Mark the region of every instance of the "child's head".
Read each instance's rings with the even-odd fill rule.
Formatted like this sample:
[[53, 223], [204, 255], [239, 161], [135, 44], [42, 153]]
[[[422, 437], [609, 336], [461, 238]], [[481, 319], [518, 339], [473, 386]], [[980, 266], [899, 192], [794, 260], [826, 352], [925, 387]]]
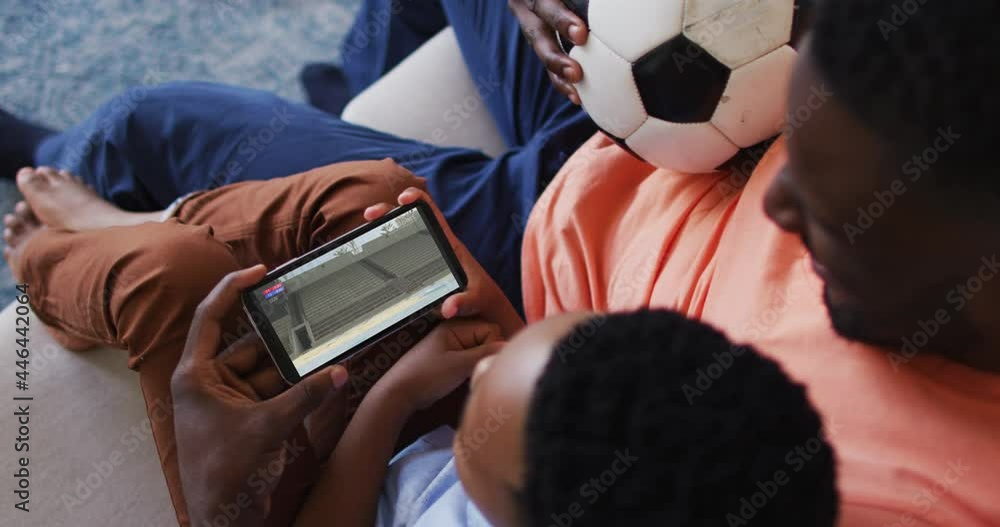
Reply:
[[821, 423], [802, 386], [791, 382], [774, 362], [745, 347], [734, 347], [720, 332], [667, 311], [644, 311], [618, 315], [574, 314], [551, 318], [528, 327], [495, 356], [480, 363], [473, 378], [472, 391], [455, 443], [457, 470], [470, 497], [496, 527], [522, 525], [531, 527], [601, 525], [834, 525], [837, 507], [834, 454], [821, 433]]

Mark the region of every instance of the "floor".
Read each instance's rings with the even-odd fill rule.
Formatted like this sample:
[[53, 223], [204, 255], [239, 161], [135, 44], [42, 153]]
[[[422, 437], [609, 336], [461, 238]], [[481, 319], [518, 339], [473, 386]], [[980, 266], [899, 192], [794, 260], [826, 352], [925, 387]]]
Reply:
[[[269, 90], [296, 101], [304, 99], [295, 77], [304, 62], [337, 60], [337, 47], [354, 16], [360, 0], [34, 0], [4, 0], [0, 23], [0, 108], [55, 128], [67, 127], [87, 116], [103, 102], [127, 87], [153, 79], [159, 82], [174, 80], [206, 80]], [[0, 215], [7, 213], [20, 198], [7, 173], [0, 176]], [[13, 280], [4, 261], [0, 266], [0, 308], [14, 298]]]

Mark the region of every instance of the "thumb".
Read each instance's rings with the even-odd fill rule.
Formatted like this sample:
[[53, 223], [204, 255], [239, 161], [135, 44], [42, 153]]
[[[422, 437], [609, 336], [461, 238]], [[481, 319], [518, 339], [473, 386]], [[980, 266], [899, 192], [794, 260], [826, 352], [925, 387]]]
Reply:
[[496, 340], [484, 344], [470, 351], [475, 353], [477, 362], [483, 358], [494, 355], [501, 351], [507, 344], [507, 342], [502, 340]]
[[283, 393], [263, 403], [264, 409], [263, 413], [271, 417], [273, 425], [278, 428], [279, 436], [283, 437], [288, 435], [298, 426], [304, 423], [307, 416], [331, 396], [333, 391], [341, 389], [348, 381], [348, 372], [343, 366], [337, 365], [323, 370], [308, 377]]
[[463, 316], [473, 316], [478, 315], [483, 311], [478, 304], [477, 291], [473, 291], [471, 284], [468, 290], [449, 296], [443, 303], [441, 309], [442, 316], [446, 319], [451, 319]]
[[332, 452], [343, 434], [347, 423], [348, 397], [350, 389], [342, 389], [334, 392], [315, 410], [307, 417], [305, 423], [309, 441], [320, 460], [326, 460]]
[[524, 327], [524, 322], [505, 296], [498, 299], [489, 296], [477, 285], [470, 285], [468, 290], [449, 296], [441, 305], [441, 315], [446, 320], [451, 320], [461, 317], [482, 316], [499, 325], [503, 338], [511, 338]]
[[461, 354], [460, 368], [464, 371], [468, 371], [469, 376], [480, 361], [485, 358], [497, 354], [507, 343], [503, 341], [493, 341], [475, 347], [464, 350], [453, 352]]

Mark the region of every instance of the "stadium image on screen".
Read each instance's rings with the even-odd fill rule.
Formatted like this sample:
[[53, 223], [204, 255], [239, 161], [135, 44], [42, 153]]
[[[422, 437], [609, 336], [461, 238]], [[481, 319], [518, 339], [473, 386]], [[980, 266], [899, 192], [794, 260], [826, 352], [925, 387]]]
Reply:
[[260, 305], [300, 375], [306, 375], [409, 316], [459, 289], [459, 284], [418, 210], [413, 209], [256, 289]]

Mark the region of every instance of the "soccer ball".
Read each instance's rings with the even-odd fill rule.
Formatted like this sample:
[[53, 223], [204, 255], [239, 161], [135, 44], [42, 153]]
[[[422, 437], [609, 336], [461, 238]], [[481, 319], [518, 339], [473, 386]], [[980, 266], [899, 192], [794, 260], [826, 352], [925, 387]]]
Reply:
[[576, 46], [560, 38], [560, 46], [583, 67], [584, 79], [576, 85], [583, 107], [599, 127], [628, 151], [656, 167], [692, 172], [708, 172], [717, 168], [743, 149], [775, 136], [783, 129], [787, 88], [809, 0], [563, 0], [591, 29], [586, 45]]

